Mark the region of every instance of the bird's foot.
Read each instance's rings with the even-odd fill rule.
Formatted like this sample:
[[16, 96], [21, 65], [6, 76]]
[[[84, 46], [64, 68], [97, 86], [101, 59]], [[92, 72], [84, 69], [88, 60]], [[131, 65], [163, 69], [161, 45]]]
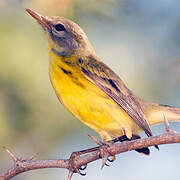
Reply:
[[110, 146], [110, 144], [106, 143], [101, 142], [103, 143], [100, 145], [100, 156], [102, 159], [102, 164], [101, 169], [105, 166], [103, 165], [109, 166], [109, 164], [107, 164], [107, 161], [112, 162], [116, 159], [114, 154], [113, 156], [109, 151], [108, 149]]
[[82, 173], [81, 171], [85, 170], [87, 166], [88, 165], [84, 165], [80, 167], [78, 167], [76, 163], [78, 158], [79, 158], [82, 153], [80, 152], [82, 151], [76, 151], [78, 152], [73, 152], [70, 157], [69, 162], [69, 171], [75, 173], [77, 173], [83, 176], [87, 175], [85, 174], [87, 173]]
[[96, 148], [86, 149], [88, 150], [77, 151], [72, 153], [69, 159], [69, 173], [68, 180], [71, 180], [72, 175], [75, 173], [77, 173], [81, 175], [81, 176], [85, 176], [87, 174], [85, 173], [80, 172], [84, 170], [87, 168], [87, 164], [85, 164], [81, 166], [77, 165], [77, 159], [80, 158], [81, 155], [96, 151], [98, 150], [98, 147], [94, 147]]
[[111, 154], [109, 150], [108, 149], [113, 142], [111, 141], [106, 142], [102, 142], [98, 140], [94, 137], [90, 135], [89, 136], [90, 138], [99, 145], [99, 153], [100, 153], [99, 155], [102, 159], [102, 164], [101, 169], [105, 166], [103, 165], [109, 166], [107, 163], [107, 161], [112, 162], [115, 160], [115, 156]]

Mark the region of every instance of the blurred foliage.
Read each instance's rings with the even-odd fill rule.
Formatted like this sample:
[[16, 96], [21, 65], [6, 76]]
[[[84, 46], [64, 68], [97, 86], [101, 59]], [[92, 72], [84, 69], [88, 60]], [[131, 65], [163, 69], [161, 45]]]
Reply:
[[[1, 12], [0, 35], [1, 39], [0, 52], [1, 50], [0, 57], [0, 95], [1, 99], [0, 104], [0, 120], [1, 124], [0, 129], [0, 144], [4, 145], [13, 142], [18, 143], [22, 136], [24, 134], [30, 138], [34, 144], [39, 144], [40, 140], [45, 142], [42, 142], [42, 149], [45, 146], [50, 147], [51, 142], [54, 143], [51, 139], [59, 138], [60, 135], [65, 133], [69, 124], [66, 120], [65, 114], [69, 114], [60, 106], [55, 106], [58, 102], [54, 93], [51, 88], [48, 73], [48, 58], [46, 44], [43, 38], [36, 38], [39, 37], [43, 37], [37, 26], [33, 26], [29, 21], [28, 16], [25, 12], [23, 6], [24, 1], [18, 1], [15, 3], [19, 3], [19, 6], [13, 7], [10, 1], [2, 3], [3, 7]], [[54, 130], [49, 133], [47, 133], [50, 128]], [[63, 112], [58, 114], [57, 112], [61, 112], [61, 108]], [[50, 142], [48, 146], [46, 142]]]
[[179, 86], [180, 82], [180, 59], [178, 59], [174, 60], [173, 62], [171, 62], [165, 67], [164, 72], [164, 73], [169, 74], [171, 85], [172, 87], [177, 86]]

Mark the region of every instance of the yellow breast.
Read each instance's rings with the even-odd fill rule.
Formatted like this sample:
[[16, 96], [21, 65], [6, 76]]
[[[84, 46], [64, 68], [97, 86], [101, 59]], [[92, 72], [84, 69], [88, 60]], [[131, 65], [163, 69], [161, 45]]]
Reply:
[[100, 134], [102, 138], [108, 140], [112, 137], [117, 137], [123, 134], [125, 130], [128, 136], [131, 136], [133, 127], [137, 127], [136, 125], [126, 112], [125, 112], [110, 98], [94, 84], [86, 78], [77, 64], [77, 58], [75, 57], [67, 58], [63, 58], [57, 55], [50, 51], [50, 68], [49, 66], [50, 77], [52, 84], [58, 97], [68, 110], [86, 124], [95, 130]]

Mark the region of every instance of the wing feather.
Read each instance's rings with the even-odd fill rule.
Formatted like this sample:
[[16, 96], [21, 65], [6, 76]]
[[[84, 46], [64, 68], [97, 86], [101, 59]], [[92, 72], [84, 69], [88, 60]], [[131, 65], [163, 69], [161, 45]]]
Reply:
[[126, 112], [127, 112], [130, 117], [137, 123], [139, 127], [143, 129], [147, 135], [148, 136], [152, 136], [152, 132], [139, 103], [137, 99], [133, 93], [129, 90], [118, 76], [107, 66], [104, 63], [97, 59], [93, 57], [88, 57], [88, 59], [80, 62], [79, 65], [81, 67], [81, 71], [85, 74], [84, 75], [91, 79], [92, 82], [97, 86], [106, 94], [111, 98]]

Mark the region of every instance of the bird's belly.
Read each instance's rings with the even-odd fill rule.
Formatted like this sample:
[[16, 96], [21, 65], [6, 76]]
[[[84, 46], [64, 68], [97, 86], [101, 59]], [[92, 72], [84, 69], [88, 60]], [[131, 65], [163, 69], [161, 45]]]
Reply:
[[60, 100], [71, 113], [77, 117], [84, 123], [99, 133], [103, 139], [107, 139], [106, 135], [113, 138], [118, 137], [127, 132], [131, 133], [133, 129], [137, 126], [127, 113], [123, 110], [115, 102], [96, 86], [92, 83], [86, 79], [80, 81], [74, 80], [68, 76], [64, 76], [60, 75], [58, 77], [50, 73], [51, 81], [52, 83], [57, 95]]

